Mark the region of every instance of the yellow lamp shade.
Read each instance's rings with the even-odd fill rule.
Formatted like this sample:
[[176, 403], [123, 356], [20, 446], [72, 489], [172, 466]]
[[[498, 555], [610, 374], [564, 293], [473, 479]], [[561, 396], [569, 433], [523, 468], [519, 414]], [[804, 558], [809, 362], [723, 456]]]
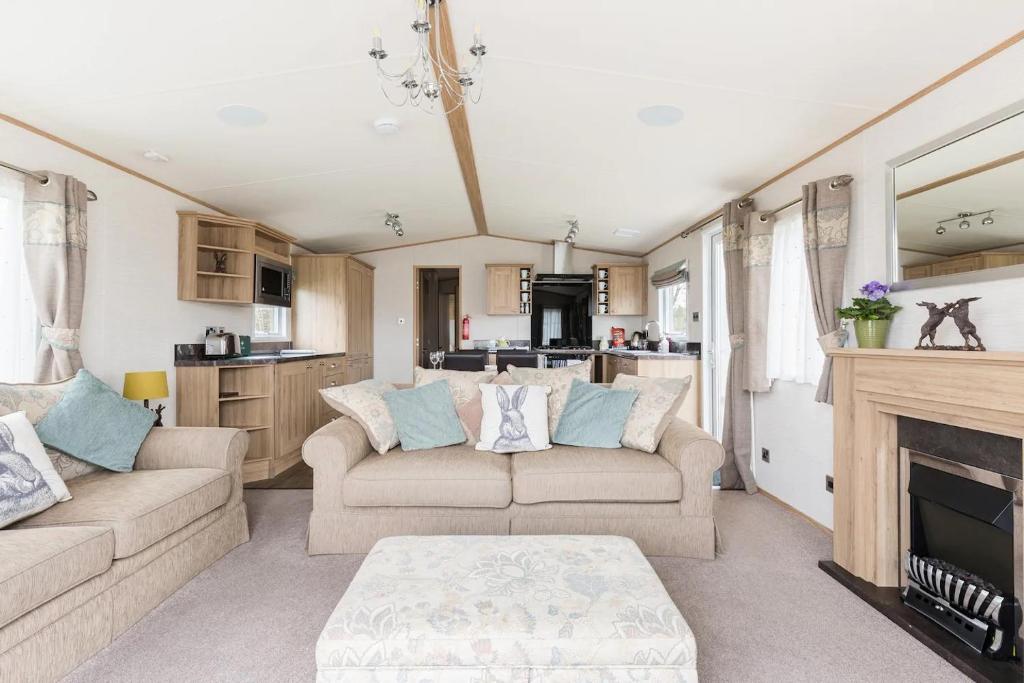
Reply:
[[151, 371], [147, 372], [129, 372], [124, 374], [123, 397], [130, 400], [144, 400], [160, 398], [169, 396], [166, 373], [165, 371]]

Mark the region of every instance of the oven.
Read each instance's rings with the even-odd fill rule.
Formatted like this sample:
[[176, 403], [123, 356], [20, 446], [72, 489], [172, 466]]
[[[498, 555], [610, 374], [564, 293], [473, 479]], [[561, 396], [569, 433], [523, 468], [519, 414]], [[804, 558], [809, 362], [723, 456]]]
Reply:
[[291, 266], [277, 261], [257, 255], [255, 259], [254, 282], [254, 303], [285, 307], [291, 307], [293, 272]]

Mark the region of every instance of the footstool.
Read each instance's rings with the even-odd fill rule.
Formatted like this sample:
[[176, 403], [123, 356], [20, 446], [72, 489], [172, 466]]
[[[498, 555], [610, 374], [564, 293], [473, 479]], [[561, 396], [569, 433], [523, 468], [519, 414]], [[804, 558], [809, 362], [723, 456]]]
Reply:
[[632, 539], [613, 536], [428, 536], [383, 538], [371, 550], [322, 631], [316, 649], [318, 682], [432, 682], [495, 681], [499, 682], [554, 681], [697, 681], [695, 640], [693, 634], [653, 570]]

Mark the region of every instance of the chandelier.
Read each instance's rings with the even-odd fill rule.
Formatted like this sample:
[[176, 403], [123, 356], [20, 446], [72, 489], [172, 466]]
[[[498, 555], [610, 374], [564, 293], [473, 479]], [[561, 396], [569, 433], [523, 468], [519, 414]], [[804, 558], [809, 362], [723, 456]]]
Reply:
[[432, 114], [442, 113], [447, 114], [463, 106], [467, 99], [477, 104], [483, 91], [479, 81], [483, 66], [482, 58], [487, 52], [486, 46], [481, 43], [479, 27], [475, 28], [473, 42], [468, 51], [476, 59], [471, 68], [459, 68], [451, 40], [451, 27], [446, 10], [440, 6], [441, 0], [418, 0], [416, 15], [410, 26], [416, 35], [417, 45], [412, 61], [403, 70], [393, 73], [384, 70], [383, 63], [389, 54], [383, 47], [380, 31], [375, 29], [369, 54], [374, 59], [379, 82], [385, 97], [395, 106], [412, 105]]

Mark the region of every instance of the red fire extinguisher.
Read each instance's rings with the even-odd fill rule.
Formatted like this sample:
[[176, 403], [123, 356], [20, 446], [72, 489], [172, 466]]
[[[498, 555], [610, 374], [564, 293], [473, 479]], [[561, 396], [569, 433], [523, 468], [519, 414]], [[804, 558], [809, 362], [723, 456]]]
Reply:
[[467, 313], [462, 320], [462, 332], [461, 336], [462, 340], [467, 341], [470, 339], [470, 317]]

